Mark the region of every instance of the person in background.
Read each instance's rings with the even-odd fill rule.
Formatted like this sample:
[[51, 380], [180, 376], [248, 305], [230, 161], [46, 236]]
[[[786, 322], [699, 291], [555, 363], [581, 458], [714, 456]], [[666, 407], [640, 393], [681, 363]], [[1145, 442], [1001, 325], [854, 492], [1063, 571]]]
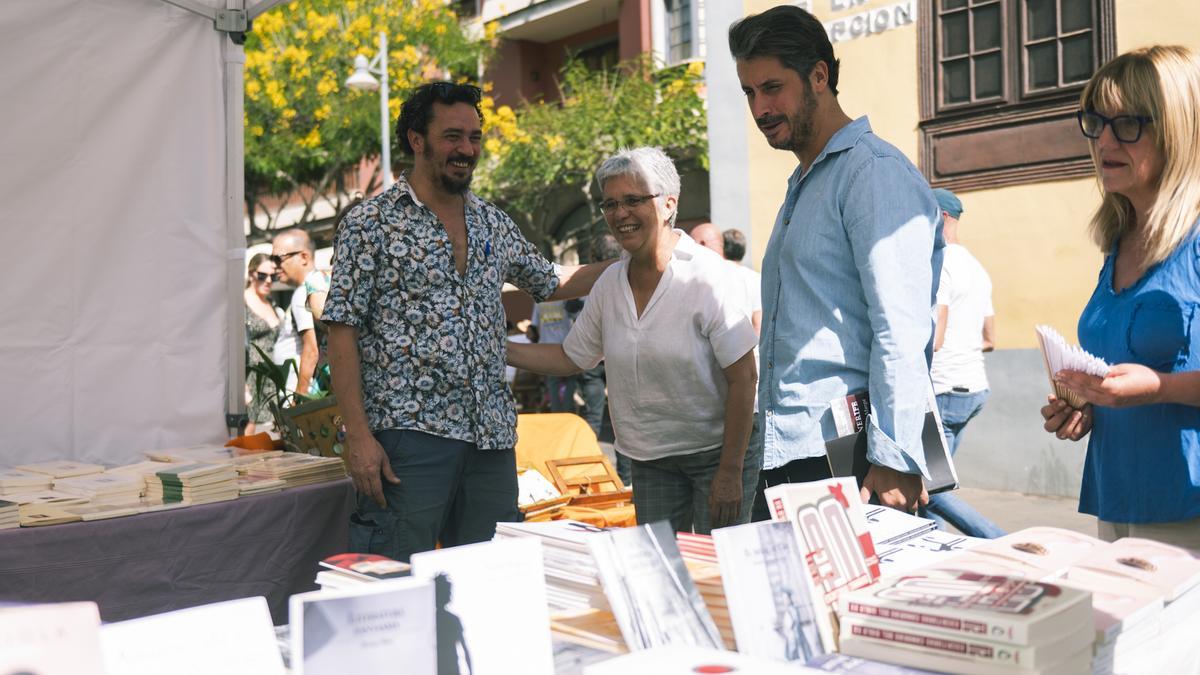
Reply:
[[514, 283], [539, 301], [584, 296], [607, 265], [558, 266], [545, 259], [504, 212], [468, 189], [481, 154], [481, 91], [477, 86], [435, 81], [417, 86], [401, 107], [396, 141], [414, 163], [389, 189], [352, 209], [342, 222], [335, 249], [333, 279], [322, 317], [329, 329], [329, 350], [335, 391], [343, 418], [348, 468], [358, 496], [350, 527], [351, 551], [383, 555], [407, 562], [414, 552], [492, 540], [497, 522], [520, 520], [515, 462], [516, 414], [512, 395], [505, 382], [506, 321], [501, 297], [504, 282]]
[[[573, 320], [573, 314], [568, 311], [567, 303], [576, 301], [553, 300], [537, 303], [532, 311], [531, 324], [537, 328], [537, 342], [544, 344], [561, 344], [570, 330]], [[545, 381], [549, 405], [551, 412], [575, 412], [574, 396], [578, 383], [578, 375], [564, 377], [548, 376]]]
[[639, 523], [669, 520], [674, 531], [708, 533], [714, 528], [748, 522], [760, 460], [752, 449], [753, 401], [756, 376], [752, 352], [756, 340], [742, 292], [729, 284], [726, 262], [674, 227], [681, 182], [672, 160], [659, 148], [643, 147], [621, 152], [602, 163], [595, 176], [604, 198], [600, 206], [609, 227], [626, 254], [600, 277], [563, 345], [509, 345], [508, 361], [518, 367], [553, 375], [571, 375], [605, 360], [609, 381], [610, 404], [617, 448], [632, 458], [633, 499]]
[[713, 223], [709, 222], [705, 222], [694, 226], [690, 230], [689, 235], [696, 243], [717, 253], [719, 256], [724, 257], [723, 241], [721, 230]]
[[296, 287], [288, 306], [283, 324], [274, 351], [274, 362], [282, 364], [288, 359], [297, 359], [295, 381], [289, 375], [289, 388], [302, 395], [314, 393], [313, 378], [321, 354], [313, 315], [308, 306], [306, 280], [315, 271], [315, 248], [307, 232], [300, 229], [288, 229], [273, 238], [271, 259], [283, 280]]
[[725, 259], [734, 265], [744, 285], [749, 304], [752, 309], [752, 320], [756, 333], [760, 332], [762, 316], [761, 276], [757, 271], [743, 263], [747, 248], [746, 238], [743, 232], [735, 228], [729, 228], [722, 233], [723, 252]]
[[[994, 312], [992, 304], [992, 283], [985, 269], [958, 240], [959, 219], [963, 211], [960, 199], [948, 190], [938, 188], [933, 191], [943, 215], [943, 232], [946, 244], [936, 299], [937, 318], [931, 376], [948, 449], [952, 455], [957, 451], [965, 425], [980, 412], [990, 393], [982, 353], [994, 350]], [[992, 539], [1006, 533], [956, 495], [950, 493], [932, 494], [924, 515], [938, 522], [944, 530], [947, 523], [969, 536]]]
[[1104, 378], [1066, 370], [1055, 374], [1056, 381], [1082, 396], [1088, 403], [1077, 410], [1053, 396], [1041, 410], [1045, 429], [1063, 439], [1079, 440], [1090, 432], [1081, 485], [1079, 511], [1097, 516], [1099, 537], [1109, 541], [1128, 536], [1151, 539], [1200, 551], [1200, 151], [1200, 58], [1185, 47], [1155, 46], [1124, 53], [1098, 69], [1082, 90], [1078, 115], [1080, 129], [1089, 142], [1103, 200], [1091, 220], [1091, 233], [1105, 255], [1096, 288], [1078, 320], [1080, 346], [1112, 365]]
[[[251, 257], [248, 264], [246, 288], [244, 292], [245, 311], [245, 326], [247, 341], [246, 364], [248, 368], [264, 361], [258, 349], [269, 356], [274, 346], [283, 316], [282, 310], [274, 305], [271, 298], [271, 287], [276, 277], [276, 269], [266, 253], [258, 253]], [[247, 377], [246, 384], [251, 396], [247, 410], [248, 422], [243, 432], [246, 435], [252, 435], [270, 423], [273, 418], [267, 403], [275, 395], [274, 386], [268, 381], [264, 380], [260, 395], [255, 378]]]
[[753, 119], [771, 147], [793, 153], [798, 160], [762, 260], [763, 316], [760, 344], [761, 379], [758, 403], [763, 413], [764, 465], [754, 519], [770, 518], [760, 491], [775, 484], [816, 480], [830, 476], [824, 443], [836, 435], [831, 404], [863, 391], [869, 392], [870, 410], [866, 431], [869, 467], [860, 490], [864, 501], [873, 494], [886, 506], [912, 512], [929, 500], [921, 477], [926, 471], [921, 440], [930, 388], [928, 371], [933, 329], [932, 309], [941, 260], [940, 213], [924, 177], [899, 150], [875, 136], [866, 117], [851, 121], [837, 101], [839, 65], [824, 27], [810, 12], [785, 4], [735, 22], [729, 29], [729, 48]]

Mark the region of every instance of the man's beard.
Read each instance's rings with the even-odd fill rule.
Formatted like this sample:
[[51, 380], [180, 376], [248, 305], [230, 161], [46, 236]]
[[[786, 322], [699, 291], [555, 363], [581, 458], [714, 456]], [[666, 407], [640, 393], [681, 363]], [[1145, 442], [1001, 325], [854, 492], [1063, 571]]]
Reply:
[[[451, 161], [466, 161], [474, 169], [474, 160], [469, 157], [457, 155], [452, 155], [447, 158], [442, 170], [437, 173], [437, 179], [443, 190], [451, 194], [463, 194], [468, 190], [473, 176], [473, 172], [468, 174], [465, 178], [461, 179], [456, 178], [446, 173], [446, 169]], [[427, 145], [423, 153], [425, 159], [433, 163], [434, 159], [431, 149]]]
[[782, 119], [787, 121], [791, 132], [790, 137], [779, 141], [773, 141], [768, 138], [768, 143], [775, 149], [797, 152], [805, 147], [811, 140], [814, 134], [814, 124], [813, 119], [818, 103], [816, 97], [809, 88], [805, 87], [801, 111], [793, 115], [778, 115], [756, 121], [759, 126], [768, 126]]

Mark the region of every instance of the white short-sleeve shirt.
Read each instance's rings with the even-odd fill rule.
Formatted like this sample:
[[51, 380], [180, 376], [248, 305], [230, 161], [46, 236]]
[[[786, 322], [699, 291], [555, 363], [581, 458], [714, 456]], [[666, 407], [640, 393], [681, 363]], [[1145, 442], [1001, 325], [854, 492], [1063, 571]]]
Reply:
[[931, 377], [936, 393], [943, 394], [959, 386], [973, 393], [989, 388], [982, 349], [984, 318], [994, 315], [991, 280], [983, 266], [961, 244], [946, 245], [936, 303], [948, 306], [948, 317], [942, 348], [934, 353], [931, 370]]
[[674, 230], [680, 236], [671, 259], [641, 317], [637, 316], [633, 293], [628, 280], [629, 255], [602, 273], [563, 345], [566, 355], [578, 366], [588, 370], [604, 359], [617, 449], [631, 458], [644, 461], [711, 450], [723, 444], [725, 403], [728, 386], [722, 371], [756, 347], [757, 341], [742, 285], [732, 282], [726, 262], [711, 251], [698, 245], [682, 230]]

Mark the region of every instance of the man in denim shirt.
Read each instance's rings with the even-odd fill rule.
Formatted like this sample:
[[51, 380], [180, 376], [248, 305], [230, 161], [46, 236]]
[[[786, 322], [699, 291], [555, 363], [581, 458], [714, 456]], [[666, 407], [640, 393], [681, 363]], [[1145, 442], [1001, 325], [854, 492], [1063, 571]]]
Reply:
[[793, 6], [779, 6], [731, 25], [729, 46], [754, 120], [772, 147], [793, 152], [800, 163], [788, 181], [786, 201], [780, 210], [762, 262], [763, 288], [759, 405], [763, 417], [764, 459], [754, 517], [767, 517], [761, 491], [770, 485], [820, 479], [829, 475], [824, 441], [836, 436], [830, 403], [851, 393], [869, 390], [868, 458], [872, 465], [862, 485], [863, 498], [875, 493], [882, 504], [910, 512], [928, 501], [921, 479], [926, 470], [920, 441], [930, 386], [929, 365], [933, 299], [941, 263], [940, 210], [925, 180], [903, 154], [874, 135], [865, 116], [852, 121], [837, 103], [838, 62], [822, 25], [811, 14]]

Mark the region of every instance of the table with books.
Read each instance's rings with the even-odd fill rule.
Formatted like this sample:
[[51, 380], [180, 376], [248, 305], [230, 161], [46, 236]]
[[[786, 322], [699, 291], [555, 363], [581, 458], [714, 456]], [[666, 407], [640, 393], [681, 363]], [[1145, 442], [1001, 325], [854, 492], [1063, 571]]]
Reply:
[[311, 568], [317, 561], [348, 549], [348, 524], [353, 505], [353, 490], [339, 459], [330, 460], [293, 453], [269, 453], [240, 459], [221, 447], [177, 449], [129, 466], [108, 468], [74, 462], [51, 462], [0, 471], [0, 602], [96, 601], [104, 621], [118, 621], [217, 601], [265, 595], [273, 616], [281, 623], [286, 620], [288, 596], [315, 588]]

